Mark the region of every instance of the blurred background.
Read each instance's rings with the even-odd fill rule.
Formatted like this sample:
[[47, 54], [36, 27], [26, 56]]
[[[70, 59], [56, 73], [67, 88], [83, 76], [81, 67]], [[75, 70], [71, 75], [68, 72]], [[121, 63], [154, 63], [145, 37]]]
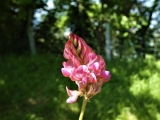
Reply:
[[92, 98], [87, 105], [84, 120], [160, 120], [160, 52], [160, 0], [123, 0], [119, 1], [113, 0], [62, 0], [6, 0], [0, 3], [0, 120], [77, 120], [80, 112], [82, 101], [80, 97], [77, 102], [72, 104], [67, 104], [66, 100], [68, 96], [65, 90], [66, 85], [71, 89], [77, 89], [76, 83], [71, 82], [70, 78], [66, 78], [61, 74], [62, 62], [66, 61], [63, 57], [63, 49], [70, 33], [74, 33], [83, 38], [93, 49], [97, 54], [101, 54], [106, 61], [107, 66], [106, 69], [110, 71], [112, 75], [111, 80], [104, 84], [101, 92]]

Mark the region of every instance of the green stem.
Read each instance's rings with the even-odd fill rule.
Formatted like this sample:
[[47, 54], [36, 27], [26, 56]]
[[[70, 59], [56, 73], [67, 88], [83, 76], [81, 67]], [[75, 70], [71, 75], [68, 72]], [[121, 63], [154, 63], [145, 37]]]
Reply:
[[79, 120], [83, 120], [83, 118], [86, 106], [88, 100], [84, 95], [83, 102], [80, 115], [79, 118]]

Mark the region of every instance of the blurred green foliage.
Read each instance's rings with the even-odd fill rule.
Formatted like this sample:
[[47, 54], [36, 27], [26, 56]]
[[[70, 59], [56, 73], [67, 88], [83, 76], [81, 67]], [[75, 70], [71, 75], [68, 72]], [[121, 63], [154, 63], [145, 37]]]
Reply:
[[[101, 92], [91, 99], [87, 106], [84, 119], [91, 120], [160, 120], [160, 84], [159, 80], [160, 76], [160, 61], [156, 61], [152, 57], [148, 59], [148, 53], [154, 55], [158, 58], [160, 55], [159, 49], [160, 49], [159, 31], [160, 19], [159, 20], [160, 12], [160, 0], [152, 0], [150, 5], [147, 5], [145, 0], [124, 0], [120, 1], [108, 0], [101, 0], [97, 2], [93, 0], [84, 1], [80, 0], [75, 1], [65, 0], [52, 0], [54, 7], [49, 9], [47, 6], [47, 0], [4, 0], [0, 5], [0, 35], [0, 116], [0, 120], [75, 120], [78, 118], [82, 102], [82, 98], [79, 98], [77, 102], [72, 104], [68, 104], [65, 102], [68, 96], [65, 89], [66, 85], [71, 89], [77, 89], [77, 87], [69, 78], [65, 78], [61, 73], [62, 62], [65, 61], [61, 54], [63, 51], [64, 45], [67, 39], [64, 33], [68, 30], [75, 33], [86, 40], [87, 44], [93, 48], [98, 53], [105, 54], [105, 42], [106, 22], [110, 25], [111, 48], [112, 47], [111, 53], [113, 57], [112, 61], [107, 62], [107, 69], [111, 71], [112, 77], [110, 81], [104, 84]], [[27, 34], [29, 23], [33, 30], [34, 34], [35, 42], [38, 55], [34, 56], [27, 56], [29, 52], [29, 42]], [[40, 21], [35, 17], [36, 13], [40, 15]], [[147, 58], [147, 59], [140, 59], [141, 56]], [[42, 14], [44, 12], [47, 14]]]
[[[66, 100], [68, 97], [65, 88], [67, 86], [71, 89], [77, 89], [76, 84], [69, 79], [64, 77], [61, 73], [62, 62], [64, 61], [62, 55], [54, 54], [44, 54], [46, 55], [30, 56], [5, 56], [1, 57], [0, 62], [0, 120], [77, 120], [80, 112], [82, 102], [82, 98], [78, 98], [78, 101], [72, 104], [67, 104]], [[86, 111], [84, 116], [84, 120], [160, 120], [160, 84], [159, 80], [160, 76], [159, 72], [160, 70], [160, 61], [155, 61], [153, 58], [144, 60], [140, 59], [128, 61], [122, 60], [113, 60], [107, 63], [107, 69], [111, 72], [112, 76], [111, 80], [103, 85], [102, 91], [91, 99], [87, 106]]]
[[[110, 43], [111, 49], [111, 53], [112, 57], [125, 58], [136, 58], [141, 57], [145, 58], [145, 54], [153, 54], [156, 58], [160, 58], [160, 31], [159, 33], [160, 21], [159, 17], [160, 15], [160, 0], [123, 0], [119, 1], [113, 0], [85, 0], [87, 1], [79, 0], [74, 1], [66, 0], [6, 0], [0, 4], [0, 23], [0, 54], [5, 54], [12, 53], [20, 55], [28, 54], [32, 51], [31, 46], [36, 45], [37, 53], [40, 54], [48, 52], [57, 53], [62, 53], [63, 49], [63, 45], [68, 37], [67, 32], [72, 32], [83, 38], [97, 53], [105, 55], [106, 33], [107, 29], [106, 24], [110, 25], [110, 31], [109, 31], [111, 40]], [[48, 2], [53, 6], [48, 8]]]

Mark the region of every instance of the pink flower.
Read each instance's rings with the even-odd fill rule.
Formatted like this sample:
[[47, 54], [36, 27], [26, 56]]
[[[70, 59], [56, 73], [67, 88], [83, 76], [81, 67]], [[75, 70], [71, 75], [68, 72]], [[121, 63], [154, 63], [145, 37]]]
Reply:
[[101, 55], [96, 55], [91, 48], [87, 45], [83, 39], [74, 34], [70, 34], [69, 36], [69, 40], [66, 42], [64, 52], [64, 56], [67, 60], [67, 62], [63, 62], [63, 64], [64, 68], [61, 69], [62, 73], [65, 77], [70, 77], [71, 80], [76, 82], [75, 83], [78, 85], [78, 91], [74, 90], [75, 91], [69, 90], [67, 87], [66, 89], [69, 96], [69, 97], [67, 100], [68, 103], [71, 103], [76, 101], [79, 95], [80, 96], [84, 96], [88, 98], [89, 99], [93, 96], [101, 91], [101, 88], [105, 81], [106, 83], [110, 78], [111, 77], [110, 72], [105, 70], [106, 65], [104, 60]]

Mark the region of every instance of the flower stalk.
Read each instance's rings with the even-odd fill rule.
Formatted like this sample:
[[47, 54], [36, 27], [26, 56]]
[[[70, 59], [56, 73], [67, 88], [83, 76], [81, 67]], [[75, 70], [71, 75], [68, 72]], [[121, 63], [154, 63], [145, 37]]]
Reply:
[[82, 106], [79, 118], [79, 120], [83, 120], [83, 118], [85, 110], [88, 100], [84, 95], [83, 100]]

